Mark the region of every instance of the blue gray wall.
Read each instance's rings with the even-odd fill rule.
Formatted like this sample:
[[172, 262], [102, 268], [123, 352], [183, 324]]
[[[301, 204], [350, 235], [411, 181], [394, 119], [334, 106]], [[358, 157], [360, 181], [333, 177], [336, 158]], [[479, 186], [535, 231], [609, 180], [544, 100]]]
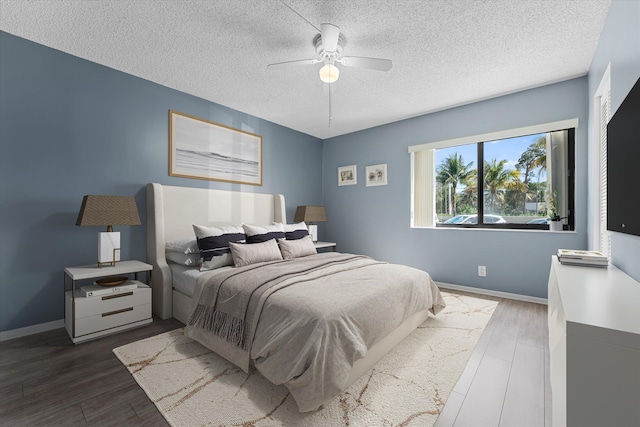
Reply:
[[[593, 117], [593, 111], [594, 97], [607, 67], [611, 63], [611, 110], [614, 114], [628, 93], [640, 76], [640, 1], [634, 0], [614, 0], [611, 4], [608, 17], [602, 32], [589, 72], [589, 105], [590, 117]], [[612, 263], [640, 282], [640, 237], [613, 232], [611, 236], [611, 255]], [[590, 148], [590, 161], [596, 161], [592, 148], [597, 142], [594, 138], [594, 133], [590, 132], [589, 144]], [[638, 200], [630, 204], [629, 208], [639, 210]], [[637, 185], [629, 183], [630, 191], [638, 193]], [[593, 198], [596, 194], [590, 193]]]
[[[409, 265], [428, 271], [436, 281], [537, 297], [546, 298], [551, 256], [560, 248], [585, 248], [587, 240], [586, 220], [587, 196], [586, 182], [588, 113], [587, 76], [414, 118], [326, 140], [323, 149], [323, 195], [329, 221], [324, 228], [325, 238], [337, 242], [340, 251], [368, 254], [376, 258]], [[562, 120], [578, 118], [579, 124], [576, 134], [576, 231], [560, 233], [536, 231], [433, 229], [411, 229], [410, 224], [411, 179], [408, 146]], [[365, 165], [388, 163], [388, 186], [367, 187], [363, 184]], [[337, 187], [337, 167], [351, 164], [357, 164], [357, 185]], [[487, 266], [487, 277], [477, 277], [477, 265]]]
[[[95, 263], [98, 228], [74, 226], [83, 194], [135, 195], [143, 222], [146, 218], [145, 183], [152, 182], [174, 185], [286, 194], [289, 220], [297, 204], [325, 203], [330, 221], [319, 225], [321, 238], [337, 242], [341, 251], [369, 254], [380, 259], [408, 264], [430, 272], [437, 281], [545, 298], [551, 255], [559, 248], [587, 248], [587, 159], [591, 144], [592, 99], [608, 63], [612, 63], [612, 107], [616, 110], [640, 74], [640, 1], [614, 0], [588, 76], [428, 115], [322, 141], [242, 113], [0, 32], [0, 259], [0, 332], [63, 318], [62, 271], [67, 266]], [[580, 122], [576, 137], [576, 233], [468, 230], [411, 229], [409, 225], [410, 199], [410, 158], [406, 147], [418, 144], [577, 117]], [[237, 128], [250, 130], [264, 137], [264, 186], [256, 187], [168, 177], [168, 113], [169, 108]], [[640, 238], [613, 233], [613, 263], [640, 281]], [[146, 227], [120, 227], [124, 259], [146, 259]], [[364, 187], [364, 166], [388, 163], [389, 186]], [[337, 187], [337, 167], [351, 164], [358, 165], [358, 186]], [[487, 278], [477, 277], [477, 265], [487, 265]]]
[[[321, 204], [321, 170], [322, 141], [309, 136], [257, 118], [43, 46], [0, 31], [0, 211], [0, 331], [10, 330], [64, 318], [63, 287], [63, 267], [96, 263], [98, 227], [76, 227], [75, 223], [83, 196], [87, 194], [127, 195], [135, 196], [143, 225], [146, 219], [146, 183], [153, 182], [179, 186], [206, 187], [268, 193], [282, 193], [286, 196], [288, 218], [292, 219], [297, 204]], [[168, 177], [168, 112], [169, 108], [239, 129], [249, 130], [263, 136], [263, 186], [259, 187]], [[115, 228], [121, 232], [122, 259], [146, 259], [146, 226]]]

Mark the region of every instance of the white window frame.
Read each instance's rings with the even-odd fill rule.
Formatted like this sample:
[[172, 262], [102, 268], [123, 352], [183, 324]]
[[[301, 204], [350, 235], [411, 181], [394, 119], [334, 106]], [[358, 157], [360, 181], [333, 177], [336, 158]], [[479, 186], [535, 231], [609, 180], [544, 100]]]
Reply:
[[[434, 218], [428, 217], [424, 223], [418, 225], [415, 217], [416, 205], [415, 190], [416, 171], [414, 159], [414, 153], [427, 150], [432, 150], [479, 143], [485, 141], [493, 141], [512, 138], [529, 135], [559, 131], [572, 128], [577, 129], [579, 122], [577, 118], [558, 121], [488, 133], [446, 140], [427, 143], [408, 147], [408, 151], [411, 156], [411, 180], [412, 184], [411, 189], [410, 226], [413, 228], [435, 228], [435, 223]], [[431, 175], [435, 171], [421, 171], [426, 175]], [[435, 168], [435, 161], [432, 166]]]
[[610, 258], [611, 248], [611, 238], [610, 233], [607, 229], [607, 126], [611, 118], [611, 64], [609, 63], [604, 73], [594, 97], [593, 104], [593, 147], [590, 177], [591, 205], [591, 214], [593, 218], [591, 232], [592, 237], [589, 242], [591, 250], [598, 250]]

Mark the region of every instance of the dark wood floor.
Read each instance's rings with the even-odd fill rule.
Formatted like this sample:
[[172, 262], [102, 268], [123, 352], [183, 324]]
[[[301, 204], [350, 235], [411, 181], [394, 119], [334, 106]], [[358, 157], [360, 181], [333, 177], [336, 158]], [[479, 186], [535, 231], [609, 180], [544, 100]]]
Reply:
[[168, 426], [166, 421], [126, 369], [111, 351], [116, 347], [184, 326], [176, 320], [154, 320], [153, 324], [77, 345], [72, 344], [64, 328], [7, 341], [0, 343], [0, 426], [78, 426], [82, 425], [111, 426]]
[[[0, 426], [77, 426], [84, 425], [115, 426], [164, 426], [169, 425], [112, 352], [113, 348], [183, 326], [176, 320], [156, 320], [150, 325], [77, 345], [72, 344], [63, 328], [0, 343]], [[492, 426], [499, 427], [550, 426], [550, 416], [546, 306], [496, 298], [500, 303], [476, 347], [463, 374], [454, 389], [436, 425], [440, 427]]]

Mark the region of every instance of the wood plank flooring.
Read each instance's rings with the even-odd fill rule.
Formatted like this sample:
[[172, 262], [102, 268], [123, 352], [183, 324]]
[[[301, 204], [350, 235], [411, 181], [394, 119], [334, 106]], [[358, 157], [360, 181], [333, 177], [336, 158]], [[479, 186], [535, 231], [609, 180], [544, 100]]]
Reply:
[[[168, 426], [165, 420], [112, 352], [113, 348], [183, 326], [176, 320], [156, 320], [150, 325], [74, 346], [63, 328], [0, 343], [0, 426]], [[471, 427], [550, 426], [549, 356], [547, 340], [546, 306], [491, 297], [500, 302], [437, 422], [436, 427]]]
[[498, 300], [499, 304], [483, 333], [435, 426], [440, 427], [511, 427], [538, 427], [551, 426], [551, 401], [550, 397], [547, 305], [536, 304], [499, 298], [483, 297]]
[[112, 352], [113, 348], [184, 326], [175, 319], [163, 320], [155, 319], [152, 324], [78, 345], [72, 344], [64, 328], [7, 341], [0, 343], [0, 426], [79, 426], [84, 425], [107, 426], [167, 426], [166, 421], [126, 369]]

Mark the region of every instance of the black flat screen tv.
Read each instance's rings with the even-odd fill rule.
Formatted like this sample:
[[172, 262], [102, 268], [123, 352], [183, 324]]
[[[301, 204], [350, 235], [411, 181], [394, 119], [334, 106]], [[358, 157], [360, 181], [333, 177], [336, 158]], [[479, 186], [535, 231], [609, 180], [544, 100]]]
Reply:
[[640, 78], [633, 87], [610, 121], [607, 128], [607, 229], [611, 231], [640, 236]]

